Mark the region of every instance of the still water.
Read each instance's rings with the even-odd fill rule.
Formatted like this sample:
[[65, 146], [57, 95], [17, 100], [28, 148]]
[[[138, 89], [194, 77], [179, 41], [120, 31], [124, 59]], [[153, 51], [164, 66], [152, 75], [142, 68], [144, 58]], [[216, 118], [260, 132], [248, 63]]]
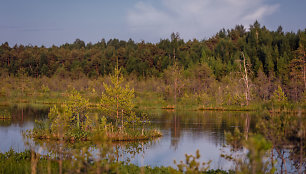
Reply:
[[[230, 163], [219, 156], [224, 151], [228, 152], [230, 150], [224, 147], [225, 142], [224, 131], [231, 131], [236, 127], [244, 127], [246, 118], [251, 116], [247, 113], [230, 112], [196, 111], [181, 111], [177, 112], [173, 111], [164, 111], [166, 110], [158, 112], [150, 111], [152, 125], [160, 129], [163, 134], [161, 138], [152, 143], [144, 152], [136, 156], [136, 157], [132, 162], [139, 165], [164, 166], [174, 166], [173, 161], [185, 160], [185, 153], [195, 155], [196, 150], [199, 149], [201, 157], [200, 161], [208, 162], [210, 159], [212, 162], [210, 166], [213, 168], [226, 169], [230, 169], [231, 163]], [[252, 127], [252, 123], [250, 119], [247, 126]]]
[[0, 116], [4, 116], [1, 114], [8, 114], [12, 117], [9, 119], [0, 119], [0, 152], [6, 152], [10, 150], [11, 148], [18, 152], [22, 152], [26, 149], [22, 132], [32, 128], [34, 127], [35, 119], [46, 118], [47, 118], [48, 113], [49, 109], [48, 107], [22, 107], [15, 106], [11, 107], [0, 107]]
[[[226, 131], [232, 131], [237, 127], [245, 133], [250, 133], [255, 129], [256, 117], [256, 113], [240, 112], [190, 111], [147, 110], [153, 127], [157, 128], [162, 132], [163, 136], [150, 142], [134, 142], [134, 146], [138, 146], [142, 150], [137, 153], [129, 153], [129, 144], [123, 143], [118, 143], [114, 145], [120, 149], [120, 154], [117, 159], [124, 161], [128, 160], [137, 165], [142, 166], [146, 165], [155, 166], [175, 166], [173, 161], [185, 161], [185, 153], [195, 155], [197, 148], [200, 152], [201, 156], [200, 161], [205, 162], [212, 160], [210, 167], [214, 169], [225, 169], [223, 170], [233, 169], [233, 164], [220, 156], [223, 152], [227, 153], [231, 150], [223, 145], [226, 143], [224, 133]], [[11, 119], [4, 119], [0, 120], [0, 152], [6, 152], [11, 148], [19, 152], [27, 149], [21, 132], [33, 128], [36, 119], [46, 118], [48, 114], [48, 107], [15, 107], [2, 107], [0, 110], [11, 114]], [[292, 167], [289, 160], [287, 164], [289, 171]], [[244, 150], [240, 153], [246, 153]]]

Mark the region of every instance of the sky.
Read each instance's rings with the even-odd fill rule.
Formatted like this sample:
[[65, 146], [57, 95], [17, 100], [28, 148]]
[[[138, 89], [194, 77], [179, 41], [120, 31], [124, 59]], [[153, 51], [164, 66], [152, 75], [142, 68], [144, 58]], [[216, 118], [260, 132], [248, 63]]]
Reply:
[[281, 25], [284, 31], [291, 31], [295, 32], [299, 29], [304, 30], [306, 27], [306, 0], [0, 0], [0, 44], [8, 42], [11, 47], [16, 44], [46, 46], [59, 45], [67, 43], [72, 43], [78, 38], [88, 43], [90, 42], [95, 43], [99, 41], [103, 38], [107, 40], [114, 38], [122, 40], [127, 40], [130, 38], [137, 42], [143, 41], [148, 42], [157, 42], [161, 39], [170, 38], [171, 32], [178, 32], [185, 41], [191, 40], [195, 38], [199, 40], [207, 39], [215, 34], [222, 28], [229, 29], [241, 24], [247, 28], [257, 20], [271, 30], [275, 30]]

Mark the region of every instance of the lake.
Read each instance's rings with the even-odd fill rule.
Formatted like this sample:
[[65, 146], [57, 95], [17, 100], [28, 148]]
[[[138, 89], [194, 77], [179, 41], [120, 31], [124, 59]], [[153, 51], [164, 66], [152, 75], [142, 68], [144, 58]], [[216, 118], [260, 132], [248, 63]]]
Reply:
[[[130, 160], [133, 163], [140, 166], [148, 165], [153, 166], [175, 166], [174, 161], [185, 160], [185, 153], [195, 155], [197, 148], [200, 152], [201, 156], [200, 160], [203, 162], [212, 161], [210, 165], [212, 169], [225, 169], [223, 170], [233, 169], [233, 164], [221, 157], [221, 153], [230, 153], [229, 147], [224, 147], [226, 142], [224, 132], [227, 131], [232, 131], [237, 127], [244, 133], [254, 132], [257, 119], [257, 114], [248, 112], [233, 112], [211, 111], [185, 111], [163, 110], [145, 110], [149, 115], [152, 127], [157, 128], [162, 132], [163, 136], [150, 142], [116, 143], [115, 146], [118, 147], [120, 154], [117, 159], [124, 161]], [[6, 152], [11, 148], [19, 152], [23, 151], [28, 148], [24, 142], [24, 138], [22, 135], [22, 131], [34, 128], [35, 119], [39, 119], [46, 118], [49, 110], [48, 107], [20, 107], [14, 106], [12, 107], [1, 107], [1, 112], [11, 113], [11, 119], [4, 119], [0, 120], [0, 140], [1, 138], [0, 149], [1, 152]], [[139, 153], [128, 153], [130, 144], [138, 146], [142, 149]], [[295, 171], [293, 161], [287, 160], [287, 171]], [[246, 149], [242, 149], [239, 153], [246, 153]], [[279, 162], [276, 166], [280, 166]]]

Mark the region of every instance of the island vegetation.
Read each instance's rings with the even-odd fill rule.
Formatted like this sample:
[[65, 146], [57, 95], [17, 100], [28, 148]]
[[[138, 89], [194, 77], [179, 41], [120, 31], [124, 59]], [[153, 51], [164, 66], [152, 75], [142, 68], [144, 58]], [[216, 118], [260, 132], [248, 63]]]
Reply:
[[134, 90], [130, 89], [128, 85], [122, 87], [123, 78], [120, 74], [120, 69], [116, 68], [115, 70], [115, 74], [111, 76], [111, 85], [104, 84], [105, 92], [103, 92], [99, 103], [96, 112], [100, 112], [101, 114], [90, 115], [89, 100], [81, 96], [79, 92], [74, 89], [69, 93], [66, 101], [58, 107], [57, 105], [51, 107], [48, 115], [48, 119], [41, 120], [37, 120], [34, 129], [29, 131], [27, 135], [28, 136], [39, 139], [50, 139], [70, 141], [74, 142], [76, 140], [91, 140], [102, 134], [113, 141], [124, 141], [147, 140], [151, 138], [162, 136], [161, 134], [157, 129], [152, 130], [148, 129], [149, 121], [144, 113], [135, 114], [133, 101], [134, 95]]

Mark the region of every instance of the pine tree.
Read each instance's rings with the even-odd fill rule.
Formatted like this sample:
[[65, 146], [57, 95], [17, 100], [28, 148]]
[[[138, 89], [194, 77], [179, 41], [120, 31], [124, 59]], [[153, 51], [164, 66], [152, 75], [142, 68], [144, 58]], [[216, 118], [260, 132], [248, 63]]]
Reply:
[[68, 134], [77, 131], [86, 131], [91, 125], [91, 118], [88, 117], [89, 101], [81, 96], [79, 92], [74, 89], [69, 93], [68, 101], [67, 101], [63, 104], [62, 104], [60, 108], [56, 107], [56, 105], [50, 109], [48, 116], [51, 122], [51, 132], [52, 132], [59, 135], [57, 136], [63, 136], [63, 134]]
[[104, 89], [105, 87], [105, 92], [102, 93], [100, 104], [100, 108], [104, 115], [113, 119], [116, 121], [116, 126], [118, 126], [118, 122], [119, 122], [121, 118], [121, 123], [123, 127], [125, 121], [127, 121], [128, 117], [135, 116], [135, 114], [133, 111], [134, 106], [133, 99], [135, 97], [134, 93], [134, 89], [130, 89], [128, 85], [123, 86], [123, 83], [124, 79], [121, 74], [117, 66], [115, 69], [114, 75], [111, 75], [111, 84], [109, 85], [105, 83], [103, 83]]
[[89, 100], [82, 97], [80, 93], [74, 89], [70, 92], [69, 99], [66, 103], [66, 104], [68, 108], [72, 113], [73, 122], [77, 124], [76, 125], [78, 129], [82, 128], [82, 124], [84, 124], [88, 118]]
[[272, 103], [277, 106], [281, 107], [283, 109], [287, 103], [288, 102], [287, 98], [285, 94], [280, 86], [278, 86], [278, 89], [274, 91], [272, 98]]

